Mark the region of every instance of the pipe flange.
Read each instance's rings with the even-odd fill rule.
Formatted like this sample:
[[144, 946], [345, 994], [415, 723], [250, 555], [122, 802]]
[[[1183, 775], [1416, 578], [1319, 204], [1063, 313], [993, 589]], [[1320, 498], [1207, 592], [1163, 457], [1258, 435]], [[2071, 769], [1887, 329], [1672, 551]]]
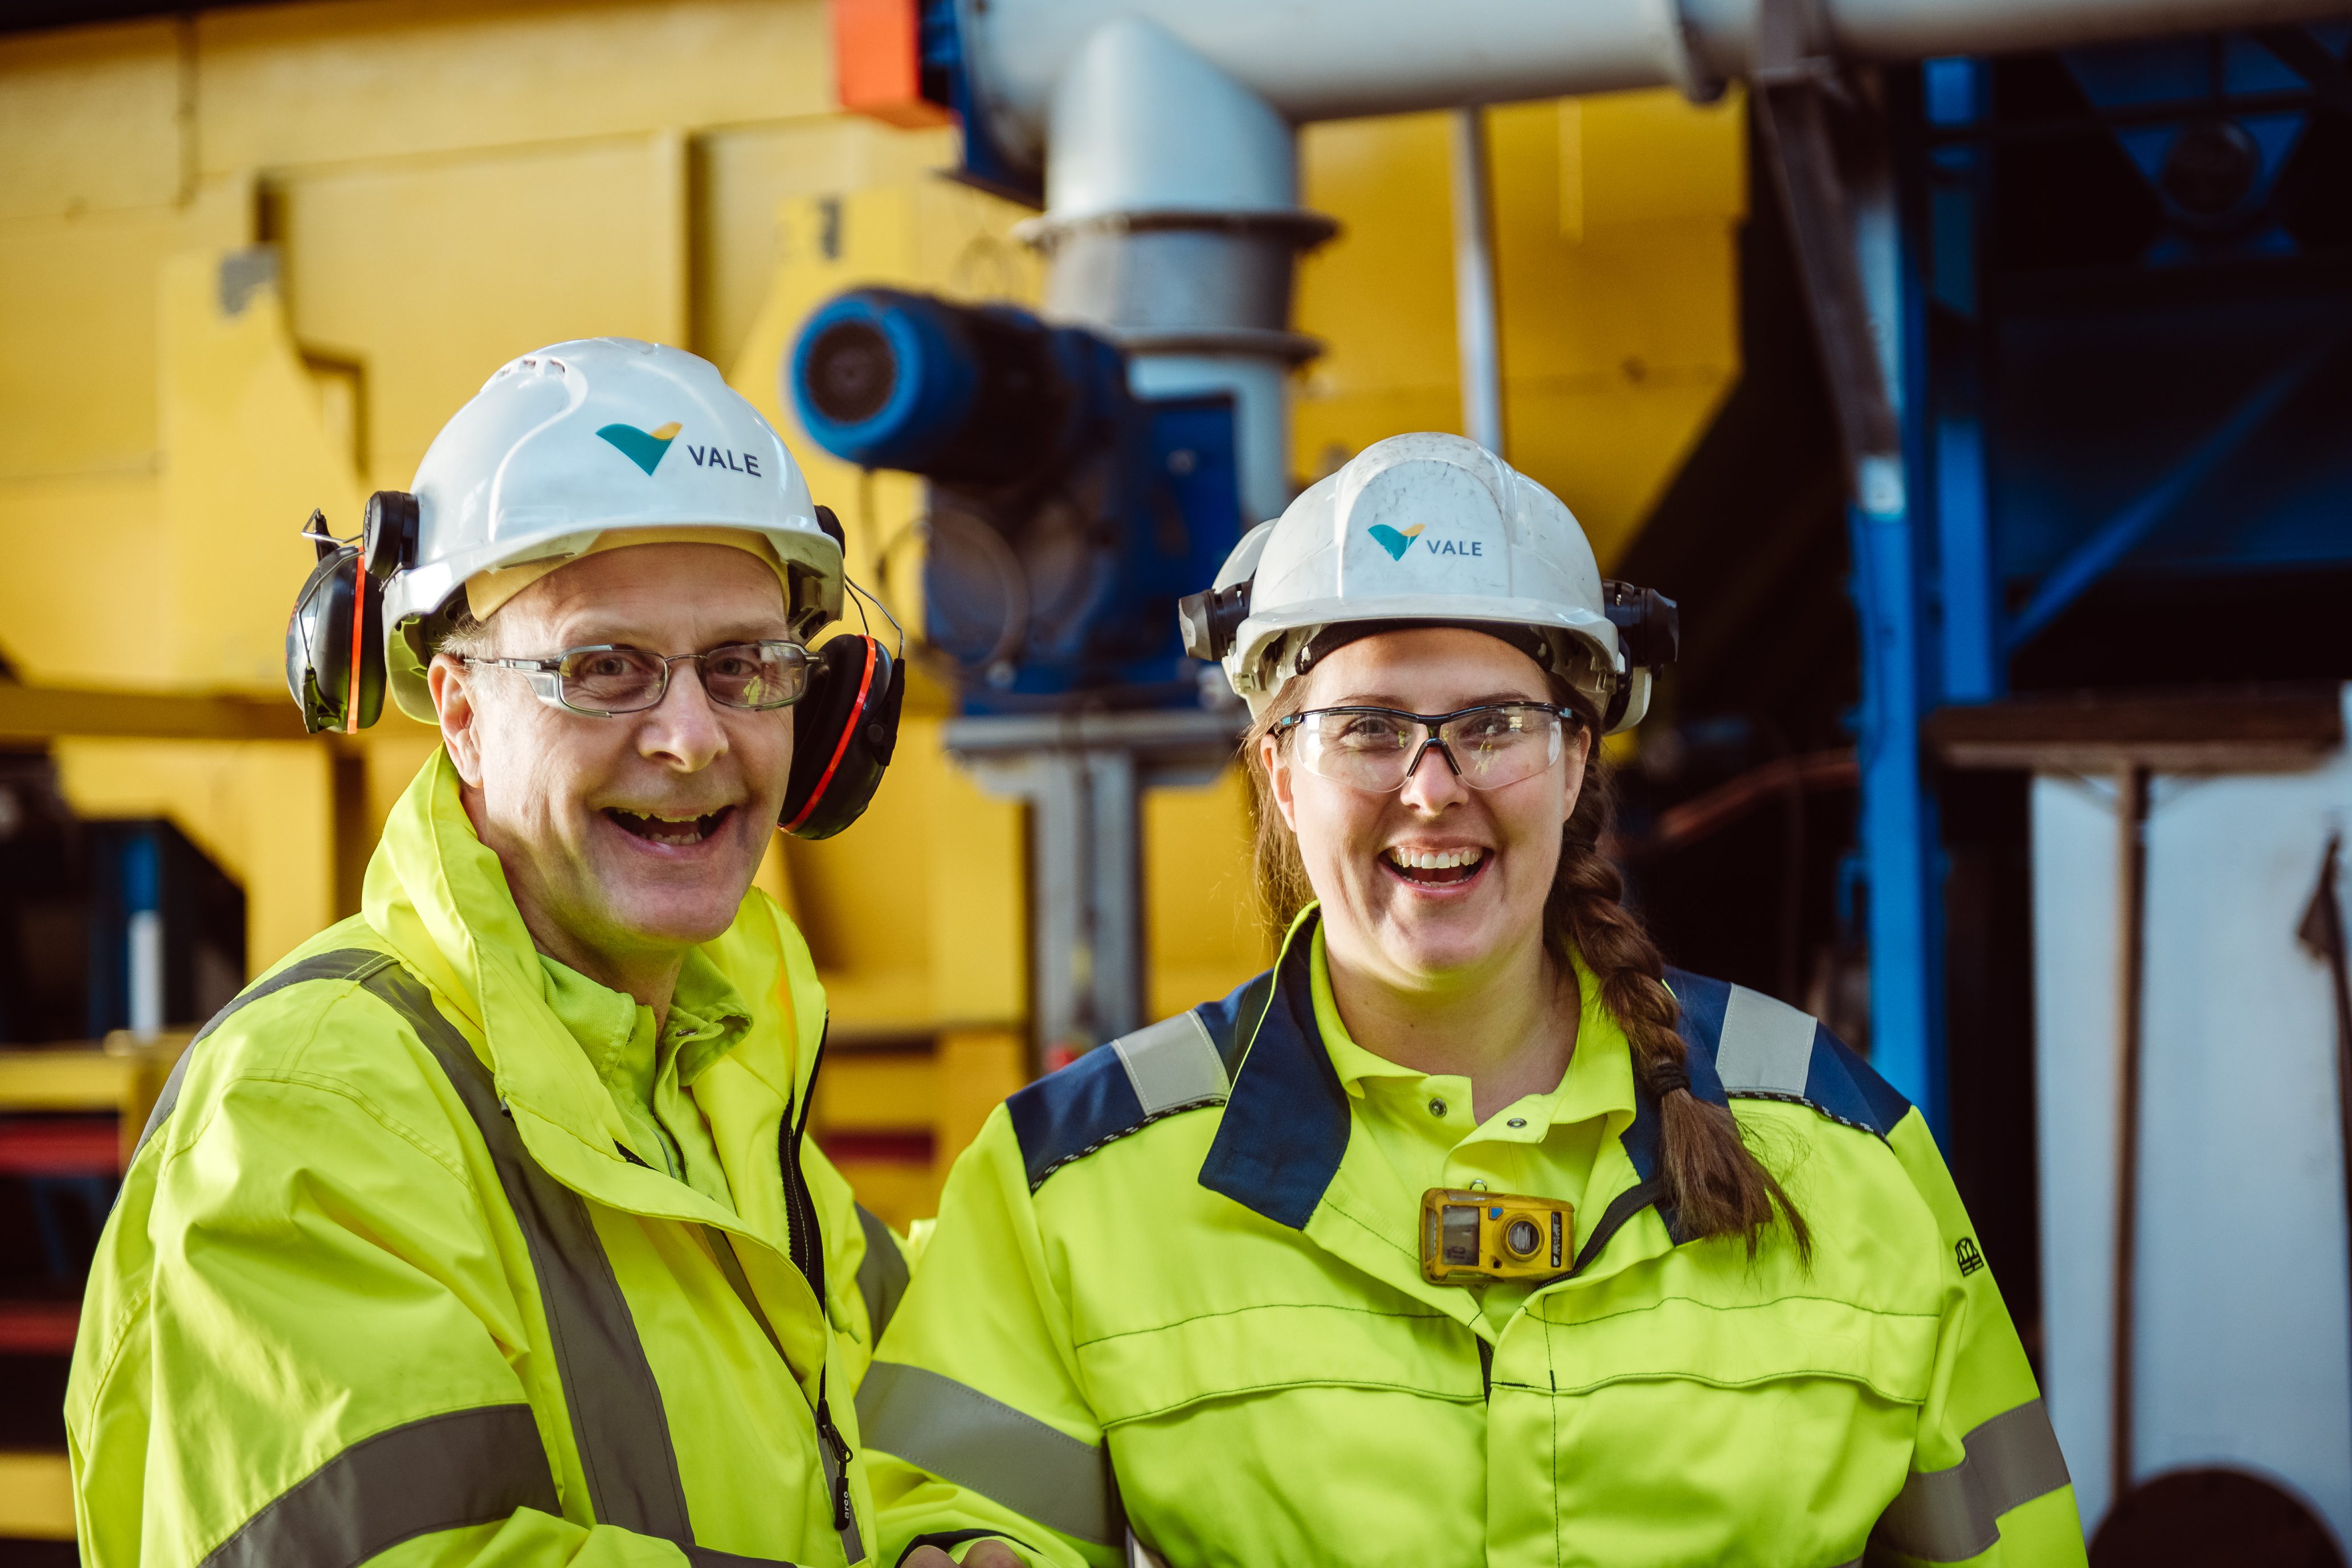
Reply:
[[1049, 214], [1021, 221], [1013, 227], [1014, 237], [1048, 255], [1065, 238], [1083, 234], [1119, 235], [1157, 231], [1189, 231], [1283, 240], [1300, 252], [1318, 247], [1339, 233], [1339, 223], [1326, 215], [1305, 209], [1243, 210], [1147, 209], [1101, 213], [1065, 218]]

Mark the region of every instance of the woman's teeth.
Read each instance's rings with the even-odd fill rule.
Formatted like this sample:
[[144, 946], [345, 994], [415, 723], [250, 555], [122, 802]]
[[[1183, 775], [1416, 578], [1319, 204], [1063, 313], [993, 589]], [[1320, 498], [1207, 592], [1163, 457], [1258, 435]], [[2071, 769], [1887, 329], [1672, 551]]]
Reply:
[[1385, 858], [1391, 866], [1412, 880], [1440, 882], [1464, 881], [1475, 873], [1487, 853], [1482, 847], [1435, 851], [1419, 851], [1393, 848], [1385, 852]]
[[607, 807], [607, 815], [626, 831], [652, 842], [674, 846], [689, 846], [702, 842], [713, 834], [733, 808], [729, 806], [714, 813], [695, 816], [672, 816], [657, 814], [642, 814]]

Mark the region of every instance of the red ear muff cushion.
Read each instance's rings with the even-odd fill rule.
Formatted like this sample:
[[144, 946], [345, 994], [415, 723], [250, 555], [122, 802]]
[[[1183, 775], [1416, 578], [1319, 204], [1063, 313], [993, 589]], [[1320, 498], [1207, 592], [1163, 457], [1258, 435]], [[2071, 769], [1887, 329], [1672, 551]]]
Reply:
[[835, 637], [820, 650], [804, 695], [794, 708], [794, 754], [780, 825], [786, 833], [809, 840], [832, 837], [855, 822], [871, 800], [894, 751], [903, 697], [903, 670], [880, 642], [865, 636], [846, 635]]
[[331, 730], [351, 732], [373, 724], [380, 715], [385, 686], [382, 637], [381, 589], [361, 568], [359, 550], [346, 545], [319, 562], [299, 595], [286, 634], [286, 666], [289, 691], [303, 712], [306, 729], [314, 733]]

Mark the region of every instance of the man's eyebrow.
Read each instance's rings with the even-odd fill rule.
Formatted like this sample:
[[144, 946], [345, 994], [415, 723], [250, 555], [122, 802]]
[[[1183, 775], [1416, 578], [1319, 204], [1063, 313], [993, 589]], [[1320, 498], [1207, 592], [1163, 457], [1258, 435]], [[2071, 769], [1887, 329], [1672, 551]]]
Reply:
[[[601, 620], [591, 613], [577, 620], [560, 624], [554, 637], [559, 646], [566, 647], [618, 645], [651, 649], [656, 640], [646, 628], [625, 622]], [[780, 616], [736, 623], [704, 638], [696, 651], [734, 643], [787, 639], [789, 624]]]

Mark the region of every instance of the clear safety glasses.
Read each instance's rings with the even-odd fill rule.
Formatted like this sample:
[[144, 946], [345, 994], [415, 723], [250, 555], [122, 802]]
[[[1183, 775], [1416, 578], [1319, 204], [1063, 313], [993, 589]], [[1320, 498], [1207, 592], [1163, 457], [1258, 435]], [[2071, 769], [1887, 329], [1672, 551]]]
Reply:
[[811, 658], [803, 647], [782, 639], [724, 645], [701, 653], [665, 657], [623, 644], [575, 647], [544, 658], [463, 658], [465, 665], [514, 669], [524, 673], [541, 700], [577, 713], [592, 716], [613, 716], [652, 709], [665, 700], [672, 665], [681, 662], [698, 663], [705, 693], [716, 703], [742, 710], [763, 710], [791, 706], [805, 693]]
[[1574, 711], [1533, 701], [1482, 705], [1442, 715], [1423, 715], [1381, 707], [1342, 707], [1310, 710], [1278, 721], [1273, 732], [1290, 736], [1294, 759], [1310, 773], [1373, 794], [1400, 790], [1433, 746], [1466, 785], [1486, 791], [1502, 787], [1542, 773], [1561, 757], [1565, 734], [1583, 721]]

